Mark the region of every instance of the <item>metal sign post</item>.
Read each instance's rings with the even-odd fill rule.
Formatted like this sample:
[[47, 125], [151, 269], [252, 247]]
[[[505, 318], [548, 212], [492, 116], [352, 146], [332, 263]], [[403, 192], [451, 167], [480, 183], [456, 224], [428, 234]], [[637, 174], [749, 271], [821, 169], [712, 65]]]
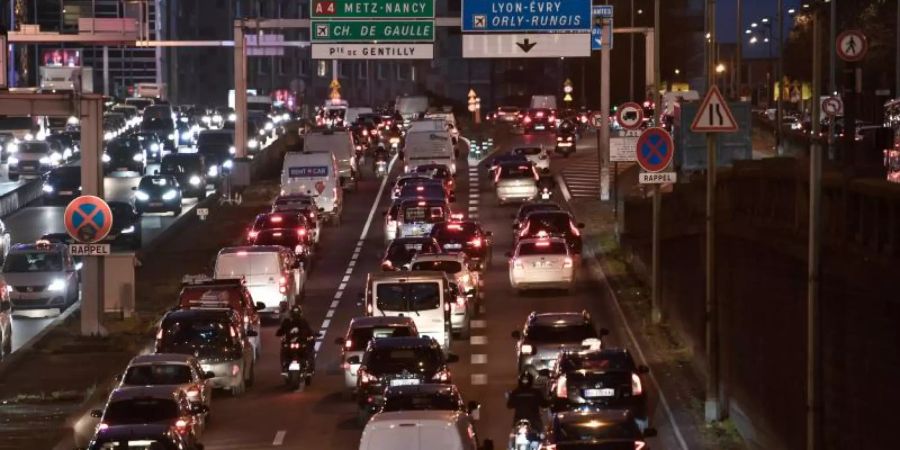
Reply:
[[[604, 46], [601, 51], [601, 126], [598, 130], [598, 159], [600, 179], [600, 201], [609, 201], [610, 197], [610, 185], [609, 156], [610, 134], [609, 120], [610, 100], [610, 70], [611, 50], [609, 46]], [[604, 33], [602, 38], [606, 43], [612, 38], [611, 27], [605, 22], [613, 19], [610, 18], [602, 18], [601, 28]]]

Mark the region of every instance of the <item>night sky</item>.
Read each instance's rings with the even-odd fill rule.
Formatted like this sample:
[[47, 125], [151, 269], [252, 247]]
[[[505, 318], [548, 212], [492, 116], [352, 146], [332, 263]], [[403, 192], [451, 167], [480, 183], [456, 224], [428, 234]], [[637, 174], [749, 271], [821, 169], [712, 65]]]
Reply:
[[[744, 30], [750, 27], [750, 23], [768, 16], [774, 25], [776, 14], [777, 0], [743, 0], [743, 24], [739, 32], [744, 44], [743, 49], [745, 58], [764, 58], [767, 54], [767, 47], [762, 42], [762, 34], [760, 34], [759, 43], [754, 45], [748, 44], [749, 35], [744, 34]], [[737, 0], [717, 0], [716, 6], [717, 10], [717, 35], [719, 42], [735, 43], [736, 7]], [[799, 8], [800, 0], [783, 0], [783, 5], [785, 9], [783, 18], [784, 22], [784, 33], [786, 37], [791, 27], [791, 16], [786, 13], [788, 8]], [[773, 54], [777, 54], [775, 42], [773, 38]], [[772, 31], [777, 40], [777, 30]]]

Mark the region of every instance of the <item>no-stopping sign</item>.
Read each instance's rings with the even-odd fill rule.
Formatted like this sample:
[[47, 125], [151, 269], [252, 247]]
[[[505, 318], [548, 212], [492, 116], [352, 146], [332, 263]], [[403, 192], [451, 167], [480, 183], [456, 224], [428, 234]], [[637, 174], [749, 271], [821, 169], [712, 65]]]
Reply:
[[640, 128], [643, 122], [643, 110], [641, 106], [636, 103], [628, 102], [619, 106], [616, 115], [616, 119], [620, 126], [625, 129], [632, 130]]

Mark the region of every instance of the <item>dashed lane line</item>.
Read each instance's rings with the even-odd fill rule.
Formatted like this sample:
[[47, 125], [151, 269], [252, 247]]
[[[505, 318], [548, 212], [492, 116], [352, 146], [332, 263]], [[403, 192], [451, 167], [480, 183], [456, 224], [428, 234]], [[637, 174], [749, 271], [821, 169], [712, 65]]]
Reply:
[[273, 446], [279, 446], [283, 445], [286, 434], [286, 430], [280, 430], [276, 432], [274, 439], [272, 443]]
[[470, 344], [473, 345], [487, 345], [487, 340], [488, 342], [487, 336], [471, 336], [470, 339]]
[[486, 364], [488, 360], [488, 356], [485, 354], [472, 354], [471, 357], [471, 364], [475, 365]]
[[471, 377], [471, 384], [474, 385], [486, 385], [488, 382], [488, 378], [487, 374], [472, 374]]

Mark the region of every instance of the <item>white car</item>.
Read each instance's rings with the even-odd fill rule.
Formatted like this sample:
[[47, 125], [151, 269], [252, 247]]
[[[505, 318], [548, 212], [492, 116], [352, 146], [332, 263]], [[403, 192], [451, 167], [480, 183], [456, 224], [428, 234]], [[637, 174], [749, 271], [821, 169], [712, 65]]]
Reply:
[[511, 153], [517, 155], [521, 155], [531, 162], [538, 171], [542, 173], [548, 173], [550, 170], [550, 159], [549, 152], [541, 146], [521, 146], [513, 149]]
[[359, 450], [395, 450], [399, 449], [412, 450], [440, 449], [445, 450], [482, 450], [493, 449], [493, 444], [486, 440], [483, 446], [479, 446], [473, 421], [468, 414], [462, 414], [456, 411], [420, 410], [385, 412], [376, 414], [370, 419], [362, 433]]
[[538, 195], [539, 191], [538, 187], [539, 175], [531, 162], [507, 162], [499, 165], [495, 173], [494, 181], [498, 200], [501, 205], [511, 202], [522, 202], [534, 200]]
[[211, 404], [212, 392], [212, 385], [207, 381], [215, 375], [203, 370], [199, 362], [194, 356], [190, 355], [171, 353], [156, 353], [139, 355], [132, 359], [122, 375], [118, 377], [119, 387], [140, 386], [158, 386], [163, 385], [176, 387], [182, 390], [193, 404], [201, 404], [209, 408]]
[[564, 239], [554, 237], [525, 238], [519, 240], [513, 253], [509, 253], [509, 278], [511, 287], [519, 292], [531, 289], [563, 289], [571, 292], [575, 285], [575, 268], [574, 257], [570, 251]]
[[453, 254], [418, 254], [412, 259], [411, 270], [439, 271], [445, 273], [451, 281], [456, 283], [464, 297], [456, 299], [451, 304], [451, 330], [460, 334], [463, 339], [468, 336], [470, 329], [470, 321], [478, 309], [477, 299], [479, 298], [479, 289], [482, 283], [477, 272], [470, 270], [468, 261], [463, 253]]
[[345, 387], [353, 391], [357, 386], [358, 372], [363, 355], [369, 343], [373, 339], [388, 337], [419, 337], [418, 331], [411, 317], [397, 316], [374, 316], [370, 317], [357, 317], [352, 319], [345, 335], [336, 339], [335, 343], [342, 348], [342, 362], [341, 367], [344, 374]]

